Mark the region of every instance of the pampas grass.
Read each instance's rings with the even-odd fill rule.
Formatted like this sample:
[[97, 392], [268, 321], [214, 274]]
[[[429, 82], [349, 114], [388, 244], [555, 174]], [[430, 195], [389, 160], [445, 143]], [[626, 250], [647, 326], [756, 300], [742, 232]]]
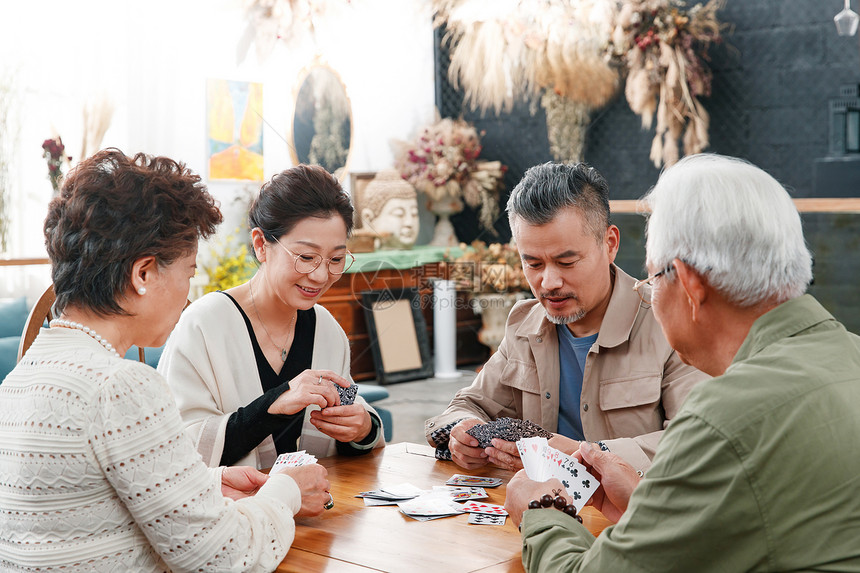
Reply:
[[83, 117], [83, 136], [81, 148], [80, 159], [85, 159], [100, 149], [103, 138], [111, 123], [114, 111], [114, 103], [103, 93], [90, 99], [85, 103], [82, 111]]

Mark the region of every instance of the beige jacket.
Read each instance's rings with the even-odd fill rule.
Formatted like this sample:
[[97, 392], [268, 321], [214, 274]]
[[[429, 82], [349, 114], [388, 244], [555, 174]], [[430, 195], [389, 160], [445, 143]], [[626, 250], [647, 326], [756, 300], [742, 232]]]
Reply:
[[[681, 361], [665, 339], [650, 307], [632, 289], [634, 279], [613, 265], [615, 277], [612, 295], [596, 341], [587, 355], [581, 398], [581, 415], [585, 438], [590, 441], [602, 440], [611, 449], [641, 471], [649, 468], [662, 432], [678, 411], [693, 385], [708, 376]], [[443, 413], [425, 422], [425, 434], [430, 444], [436, 445], [431, 437], [433, 431], [459, 419], [473, 417], [486, 421], [504, 416], [531, 420], [552, 432], [556, 432], [558, 419], [559, 357], [556, 326], [547, 320], [544, 309], [536, 299], [517, 303], [509, 315], [504, 339], [498, 350], [485, 365], [472, 385], [459, 391]]]

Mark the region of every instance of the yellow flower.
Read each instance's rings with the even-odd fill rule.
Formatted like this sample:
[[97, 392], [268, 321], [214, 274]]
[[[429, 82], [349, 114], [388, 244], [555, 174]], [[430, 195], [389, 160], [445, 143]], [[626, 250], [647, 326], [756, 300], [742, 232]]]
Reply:
[[[254, 274], [258, 266], [255, 258], [249, 254], [248, 247], [244, 244], [236, 246], [237, 240], [235, 235], [231, 234], [226, 237], [223, 242], [212, 246], [212, 264], [203, 268], [209, 277], [209, 282], [204, 289], [205, 293], [228, 289], [248, 281]], [[238, 227], [233, 233], [239, 233]]]

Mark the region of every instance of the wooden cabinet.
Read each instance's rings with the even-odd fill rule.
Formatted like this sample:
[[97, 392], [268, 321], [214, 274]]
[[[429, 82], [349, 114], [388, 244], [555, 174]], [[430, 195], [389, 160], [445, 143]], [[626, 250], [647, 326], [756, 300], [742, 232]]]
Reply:
[[[426, 278], [439, 276], [439, 264], [434, 263], [421, 267], [402, 270], [386, 268], [377, 271], [344, 274], [318, 302], [329, 310], [347, 334], [351, 348], [351, 372], [354, 380], [361, 381], [375, 379], [375, 370], [361, 297], [362, 291], [389, 289], [393, 290], [408, 287], [417, 287], [421, 296], [422, 307], [432, 351], [433, 345], [433, 322], [432, 291]], [[481, 326], [480, 316], [474, 314], [469, 305], [468, 292], [457, 292], [457, 366], [481, 364], [489, 357], [489, 349], [478, 342], [477, 334]]]

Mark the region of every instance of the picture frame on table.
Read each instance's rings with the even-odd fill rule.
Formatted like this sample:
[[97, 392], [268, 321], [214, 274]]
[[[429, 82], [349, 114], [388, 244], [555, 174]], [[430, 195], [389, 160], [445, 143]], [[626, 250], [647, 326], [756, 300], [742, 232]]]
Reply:
[[362, 304], [366, 320], [377, 380], [380, 385], [432, 377], [434, 369], [426, 323], [420, 307], [420, 297], [417, 289], [413, 287], [366, 291], [361, 292]]

